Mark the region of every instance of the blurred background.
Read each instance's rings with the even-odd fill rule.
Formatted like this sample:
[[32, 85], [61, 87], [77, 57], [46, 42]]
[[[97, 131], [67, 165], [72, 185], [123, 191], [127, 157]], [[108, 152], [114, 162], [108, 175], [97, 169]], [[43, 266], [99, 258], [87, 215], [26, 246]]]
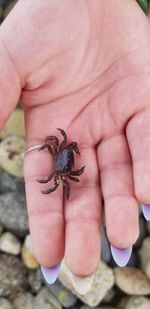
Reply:
[[[23, 161], [25, 145], [24, 140], [25, 133], [23, 112], [21, 108], [21, 104], [19, 104], [11, 116], [2, 132], [0, 132], [0, 309], [49, 309], [74, 308], [87, 309], [93, 307], [104, 309], [111, 309], [115, 308], [122, 309], [150, 309], [150, 223], [146, 222], [140, 215], [140, 235], [134, 247], [132, 256], [127, 267], [120, 269], [114, 263], [111, 256], [108, 242], [105, 230], [105, 223], [103, 224], [102, 235], [102, 261], [99, 266], [93, 286], [89, 292], [82, 296], [75, 291], [71, 284], [69, 272], [64, 262], [62, 266], [61, 275], [55, 284], [51, 286], [45, 284], [40, 272], [39, 265], [33, 253], [31, 240], [28, 228], [28, 219], [27, 215], [22, 165]], [[2, 22], [13, 8], [17, 1], [5, 0], [0, 0], [0, 22]], [[137, 0], [149, 20], [149, 0]]]

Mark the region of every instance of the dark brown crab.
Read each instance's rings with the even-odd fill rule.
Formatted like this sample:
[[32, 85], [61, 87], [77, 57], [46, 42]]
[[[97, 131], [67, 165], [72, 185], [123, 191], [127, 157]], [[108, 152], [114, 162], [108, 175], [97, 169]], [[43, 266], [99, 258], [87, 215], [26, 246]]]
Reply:
[[[39, 149], [39, 151], [40, 151], [46, 148], [48, 149], [49, 153], [53, 155], [54, 159], [54, 165], [55, 171], [45, 179], [37, 180], [39, 183], [43, 183], [44, 184], [48, 182], [54, 177], [54, 186], [44, 191], [41, 192], [44, 194], [48, 194], [56, 190], [60, 183], [59, 179], [61, 179], [63, 183], [65, 190], [67, 199], [69, 198], [70, 194], [70, 185], [67, 179], [66, 178], [76, 182], [80, 182], [78, 178], [73, 176], [80, 176], [84, 171], [85, 166], [81, 167], [80, 169], [76, 171], [72, 170], [74, 166], [74, 151], [78, 154], [80, 155], [80, 153], [76, 142], [72, 142], [71, 144], [67, 145], [67, 136], [64, 130], [58, 128], [63, 137], [63, 141], [59, 146], [59, 141], [57, 137], [55, 136], [47, 136], [46, 140], [45, 141], [46, 143], [42, 145]], [[51, 146], [48, 142], [48, 141], [52, 141], [53, 143]]]

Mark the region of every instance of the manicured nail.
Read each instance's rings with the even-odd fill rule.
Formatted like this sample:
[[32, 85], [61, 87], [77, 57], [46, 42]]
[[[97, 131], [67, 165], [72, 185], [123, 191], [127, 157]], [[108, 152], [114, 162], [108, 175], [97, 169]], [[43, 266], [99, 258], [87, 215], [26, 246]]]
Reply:
[[53, 284], [55, 282], [59, 275], [60, 269], [60, 264], [57, 265], [53, 267], [49, 267], [41, 266], [41, 271], [45, 280], [48, 284]]
[[150, 221], [150, 205], [142, 204], [142, 210], [144, 218], [148, 221]]
[[110, 246], [112, 255], [114, 260], [119, 267], [123, 267], [126, 266], [126, 265], [128, 262], [131, 256], [132, 252], [132, 246], [128, 248], [124, 249], [122, 249], [114, 247], [112, 245]]
[[83, 277], [78, 276], [73, 274], [72, 272], [71, 276], [71, 280], [74, 287], [77, 292], [82, 295], [86, 294], [90, 289], [92, 286], [95, 276], [95, 272], [89, 276]]

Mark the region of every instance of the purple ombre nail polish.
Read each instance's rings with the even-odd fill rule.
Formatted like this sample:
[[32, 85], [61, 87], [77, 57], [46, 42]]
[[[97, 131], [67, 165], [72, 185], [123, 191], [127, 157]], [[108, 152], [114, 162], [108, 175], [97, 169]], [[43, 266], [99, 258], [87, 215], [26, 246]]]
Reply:
[[45, 280], [48, 284], [53, 284], [55, 282], [59, 275], [60, 269], [60, 264], [57, 265], [53, 267], [49, 267], [41, 266], [41, 271]]
[[142, 205], [142, 210], [144, 218], [148, 221], [150, 221], [150, 205], [142, 204], [141, 207]]
[[114, 247], [112, 245], [110, 246], [112, 255], [114, 260], [119, 267], [123, 267], [126, 266], [126, 265], [128, 262], [131, 256], [132, 252], [132, 246], [128, 248], [124, 249], [122, 249]]

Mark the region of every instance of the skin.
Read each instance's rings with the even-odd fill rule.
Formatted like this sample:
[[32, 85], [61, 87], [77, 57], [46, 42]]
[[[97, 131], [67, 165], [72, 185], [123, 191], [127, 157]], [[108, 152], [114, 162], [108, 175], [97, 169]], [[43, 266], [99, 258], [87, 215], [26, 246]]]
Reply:
[[135, 0], [117, 1], [93, 0], [54, 0], [19, 0], [19, 2], [0, 28], [0, 62], [1, 72], [0, 95], [0, 127], [2, 128], [14, 108], [20, 96], [24, 107], [26, 126], [26, 142], [27, 148], [42, 143], [47, 135], [55, 135], [61, 140], [57, 127], [62, 128], [67, 132], [68, 142], [77, 141], [81, 154], [81, 159], [76, 154], [76, 169], [86, 165], [84, 173], [80, 178], [80, 183], [71, 183], [71, 195], [68, 201], [62, 199], [62, 185], [53, 194], [45, 195], [41, 194], [42, 184], [37, 183], [37, 179], [46, 178], [53, 170], [53, 160], [46, 149], [41, 152], [33, 151], [26, 155], [24, 167], [29, 221], [35, 254], [41, 265], [52, 266], [60, 262], [65, 253], [66, 260], [72, 272], [81, 276], [86, 276], [93, 272], [99, 261], [100, 249], [101, 201], [103, 192], [105, 209], [107, 236], [112, 245], [119, 248], [126, 248], [134, 244], [139, 235], [138, 208], [138, 202], [150, 204], [150, 63], [150, 27], [147, 19]]

